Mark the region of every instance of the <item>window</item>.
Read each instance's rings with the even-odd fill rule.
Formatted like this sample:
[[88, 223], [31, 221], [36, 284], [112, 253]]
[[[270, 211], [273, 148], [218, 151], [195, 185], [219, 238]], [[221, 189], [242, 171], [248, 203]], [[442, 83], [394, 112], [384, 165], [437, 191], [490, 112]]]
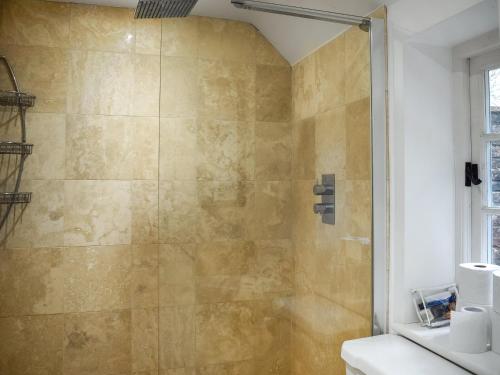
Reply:
[[479, 164], [479, 171], [482, 184], [472, 187], [472, 219], [471, 224], [472, 228], [472, 260], [500, 264], [500, 51], [479, 57], [471, 60], [471, 108], [472, 162]]

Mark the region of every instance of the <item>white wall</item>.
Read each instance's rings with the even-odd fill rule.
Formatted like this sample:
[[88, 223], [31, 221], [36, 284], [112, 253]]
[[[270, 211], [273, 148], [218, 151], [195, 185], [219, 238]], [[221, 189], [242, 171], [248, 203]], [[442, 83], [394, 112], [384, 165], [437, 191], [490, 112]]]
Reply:
[[[457, 112], [455, 99], [457, 87], [457, 67], [454, 63], [452, 45], [446, 45], [442, 36], [444, 22], [453, 17], [464, 17], [463, 12], [482, 1], [464, 0], [422, 1], [402, 0], [389, 7], [389, 130], [391, 177], [391, 249], [390, 322], [407, 323], [418, 321], [411, 300], [410, 289], [430, 287], [454, 282], [458, 232], [456, 216], [464, 215], [462, 208], [456, 206], [456, 197], [460, 184], [462, 160], [468, 155], [462, 151], [462, 156], [457, 158], [457, 142], [464, 142], [463, 123], [458, 122], [456, 116], [466, 116]], [[437, 38], [441, 41], [440, 46], [435, 43]], [[458, 23], [450, 22], [451, 27]]]
[[392, 179], [395, 204], [393, 232], [396, 236], [394, 245], [393, 266], [394, 284], [393, 295], [394, 319], [399, 322], [412, 322], [416, 319], [411, 302], [410, 289], [428, 287], [449, 283], [454, 281], [454, 235], [454, 168], [452, 102], [452, 54], [449, 48], [427, 46], [420, 44], [405, 43], [400, 49], [398, 56], [400, 87], [394, 94], [398, 96], [399, 115], [400, 121], [393, 124], [397, 128], [392, 141], [397, 144], [393, 153], [394, 167]]

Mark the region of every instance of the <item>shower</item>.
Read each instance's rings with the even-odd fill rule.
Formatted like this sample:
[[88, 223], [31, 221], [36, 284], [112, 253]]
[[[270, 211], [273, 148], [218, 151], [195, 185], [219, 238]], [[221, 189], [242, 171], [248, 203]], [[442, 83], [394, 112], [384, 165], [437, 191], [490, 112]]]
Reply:
[[[385, 8], [373, 9], [375, 2], [364, 0], [340, 13], [282, 5], [310, 3], [296, 0], [268, 0], [282, 4], [245, 0], [114, 0], [133, 3], [132, 8], [86, 5], [87, 0], [58, 1], [30, 0], [0, 0], [0, 31], [12, 30], [0, 48], [0, 56], [7, 56], [19, 80], [19, 91], [36, 95], [36, 107], [26, 110], [27, 144], [18, 152], [28, 154], [19, 192], [33, 192], [25, 210], [13, 210], [5, 226], [5, 245], [0, 252], [0, 374], [110, 375], [151, 374], [244, 375], [343, 374], [340, 346], [343, 341], [384, 331], [386, 318], [380, 293], [384, 279], [377, 276], [383, 265], [384, 203], [385, 153], [377, 153], [385, 139]], [[0, 143], [22, 139], [22, 111], [0, 108]], [[9, 75], [0, 71], [0, 89], [9, 89]], [[3, 165], [18, 166], [3, 155]], [[95, 0], [91, 2], [109, 5], [109, 0]], [[326, 0], [314, 4], [341, 4]]]
[[198, 0], [139, 0], [135, 13], [135, 18], [139, 19], [158, 18], [166, 18], [187, 17], [195, 6]]

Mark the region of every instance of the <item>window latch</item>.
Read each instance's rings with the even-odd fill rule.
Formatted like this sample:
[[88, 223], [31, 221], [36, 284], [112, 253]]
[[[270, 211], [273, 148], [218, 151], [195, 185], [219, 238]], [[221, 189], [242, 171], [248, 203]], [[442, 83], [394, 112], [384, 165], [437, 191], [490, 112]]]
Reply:
[[478, 185], [482, 183], [482, 181], [479, 177], [478, 168], [478, 164], [474, 164], [470, 162], [466, 162], [465, 169], [465, 186], [469, 187], [473, 185]]

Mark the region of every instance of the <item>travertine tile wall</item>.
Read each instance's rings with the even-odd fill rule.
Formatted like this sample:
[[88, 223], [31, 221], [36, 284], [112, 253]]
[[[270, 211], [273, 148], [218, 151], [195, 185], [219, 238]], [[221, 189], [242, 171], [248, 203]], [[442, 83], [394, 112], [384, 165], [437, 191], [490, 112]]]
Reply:
[[[294, 282], [293, 249], [291, 239], [291, 68], [253, 27], [241, 23], [194, 17], [182, 20], [134, 21], [132, 10], [30, 0], [5, 0], [1, 1], [0, 52], [12, 61], [23, 89], [37, 94], [37, 104], [28, 114], [28, 140], [36, 145], [27, 162], [23, 189], [34, 193], [32, 203], [11, 218], [0, 254], [0, 375], [73, 375], [290, 374], [290, 308]], [[12, 138], [20, 129], [9, 113], [2, 112], [1, 140]], [[2, 71], [0, 82], [5, 88], [5, 76]]]
[[160, 296], [159, 302], [160, 342], [160, 369], [177, 369], [176, 374], [191, 374], [194, 367], [198, 374], [290, 374], [290, 299], [293, 293], [293, 249], [291, 239], [291, 207], [289, 203], [291, 191], [291, 68], [253, 27], [244, 23], [194, 17], [187, 20], [164, 20], [162, 27], [159, 184]]
[[[320, 375], [345, 374], [345, 365], [340, 356], [341, 343], [348, 339], [369, 336], [371, 332], [371, 312], [372, 296], [371, 273], [372, 266], [371, 251], [372, 222], [371, 211], [370, 73], [369, 34], [354, 27], [293, 66], [293, 142], [292, 185], [294, 208], [292, 231], [295, 248], [295, 294], [292, 317], [291, 373], [298, 375], [309, 374]], [[321, 174], [335, 173], [336, 179], [336, 224], [332, 226], [323, 224], [320, 217], [312, 213], [312, 204], [321, 200], [312, 194], [312, 187], [316, 181], [321, 181]], [[385, 9], [381, 8], [374, 16], [385, 18]]]

